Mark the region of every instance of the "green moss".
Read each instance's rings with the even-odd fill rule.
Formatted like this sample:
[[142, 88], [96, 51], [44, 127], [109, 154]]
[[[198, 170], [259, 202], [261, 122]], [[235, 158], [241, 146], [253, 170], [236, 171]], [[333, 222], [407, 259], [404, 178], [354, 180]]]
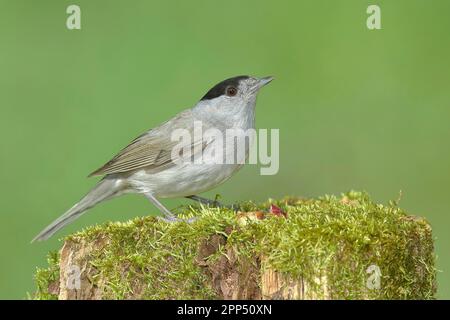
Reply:
[[37, 268], [34, 279], [35, 278], [37, 289], [34, 299], [41, 300], [56, 300], [58, 295], [54, 292], [52, 292], [52, 288], [57, 287], [59, 280], [59, 254], [56, 252], [50, 252], [47, 257], [48, 267], [46, 268]]
[[[287, 212], [288, 220], [270, 214], [262, 221], [251, 221], [243, 225], [239, 223], [234, 212], [226, 209], [195, 207], [179, 208], [180, 214], [186, 217], [197, 216], [202, 217], [190, 224], [182, 223], [169, 224], [152, 217], [140, 217], [124, 223], [117, 222], [88, 228], [67, 238], [75, 242], [106, 238], [109, 245], [92, 253], [91, 264], [98, 270], [92, 281], [107, 279], [104, 298], [119, 299], [136, 296], [148, 299], [212, 299], [216, 297], [205, 274], [196, 261], [199, 245], [213, 235], [220, 234], [226, 237], [227, 246], [234, 248], [238, 257], [247, 258], [264, 257], [263, 268], [271, 268], [287, 274], [294, 279], [301, 277], [313, 287], [319, 275], [326, 275], [331, 297], [335, 299], [356, 299], [363, 298], [386, 299], [433, 299], [436, 290], [433, 245], [431, 229], [425, 220], [410, 217], [393, 202], [386, 206], [373, 203], [367, 194], [353, 191], [339, 197], [327, 196], [314, 200], [286, 199], [256, 205], [250, 202], [242, 204], [241, 209], [247, 211], [267, 209], [270, 203], [274, 203]], [[48, 290], [48, 284], [57, 278], [57, 257], [53, 255], [48, 269], [39, 269], [36, 275], [37, 289], [36, 297], [40, 299], [55, 298]], [[365, 284], [369, 275], [365, 272], [370, 265], [377, 265], [381, 271], [381, 285], [379, 289], [368, 289]], [[209, 259], [216, 259], [227, 252], [220, 247]]]

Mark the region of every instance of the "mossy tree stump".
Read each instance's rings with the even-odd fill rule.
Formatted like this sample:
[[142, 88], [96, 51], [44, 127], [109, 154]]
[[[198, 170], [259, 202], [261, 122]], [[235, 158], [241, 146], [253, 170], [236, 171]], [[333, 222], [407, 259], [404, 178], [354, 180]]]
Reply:
[[[431, 299], [436, 293], [432, 229], [424, 219], [409, 216], [394, 204], [384, 205], [374, 204], [365, 193], [351, 192], [339, 198], [327, 196], [316, 200], [290, 199], [269, 202], [261, 205], [243, 204], [241, 213], [236, 214], [230, 210], [214, 208], [186, 208], [182, 214], [199, 216], [198, 220], [191, 224], [181, 223], [169, 224], [152, 217], [137, 218], [125, 223], [113, 223], [89, 228], [66, 239], [59, 253], [50, 255], [49, 268], [37, 270], [36, 278], [38, 289], [35, 295], [37, 299], [293, 299]], [[273, 214], [267, 210], [272, 202], [287, 215]]]

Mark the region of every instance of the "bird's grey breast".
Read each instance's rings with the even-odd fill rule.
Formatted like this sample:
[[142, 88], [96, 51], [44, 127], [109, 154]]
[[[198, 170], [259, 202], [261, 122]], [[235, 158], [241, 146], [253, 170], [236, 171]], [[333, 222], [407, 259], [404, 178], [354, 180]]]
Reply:
[[192, 115], [195, 120], [201, 122], [204, 126], [218, 129], [222, 131], [227, 129], [236, 128], [240, 128], [245, 129], [254, 128], [255, 124], [255, 104], [256, 102], [253, 98], [248, 101], [242, 101], [238, 103], [232, 103], [223, 97], [212, 100], [206, 100], [200, 101], [197, 105], [192, 108]]

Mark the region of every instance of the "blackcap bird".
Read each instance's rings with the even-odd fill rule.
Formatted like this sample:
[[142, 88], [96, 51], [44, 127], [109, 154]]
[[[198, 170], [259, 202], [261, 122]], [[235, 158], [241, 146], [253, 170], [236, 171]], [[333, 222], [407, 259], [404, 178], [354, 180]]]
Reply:
[[[259, 89], [273, 80], [272, 76], [259, 79], [247, 76], [238, 76], [223, 81], [211, 88], [195, 106], [181, 112], [171, 119], [157, 127], [146, 132], [138, 137], [118, 153], [115, 157], [88, 176], [104, 175], [97, 185], [84, 197], [65, 213], [40, 232], [33, 240], [46, 240], [62, 228], [76, 219], [89, 209], [101, 202], [128, 193], [140, 193], [146, 196], [164, 215], [168, 221], [180, 221], [174, 214], [159, 202], [158, 198], [170, 198], [185, 197], [207, 204], [214, 202], [196, 195], [207, 191], [222, 183], [232, 176], [244, 164], [241, 160], [234, 163], [216, 163], [204, 161], [200, 163], [189, 161], [173, 161], [173, 150], [176, 144], [179, 148], [179, 141], [174, 141], [171, 136], [175, 130], [183, 130], [192, 133], [195, 138], [194, 124], [200, 122], [205, 129], [213, 128], [217, 131], [224, 132], [228, 129], [241, 129], [245, 130], [254, 128], [256, 99]], [[191, 158], [197, 151], [206, 156], [210, 147], [211, 138], [203, 135], [189, 142], [188, 150], [195, 150], [188, 154]], [[223, 149], [225, 155], [235, 150]], [[249, 145], [246, 144], [245, 157], [247, 157]], [[182, 156], [183, 152], [177, 152]]]

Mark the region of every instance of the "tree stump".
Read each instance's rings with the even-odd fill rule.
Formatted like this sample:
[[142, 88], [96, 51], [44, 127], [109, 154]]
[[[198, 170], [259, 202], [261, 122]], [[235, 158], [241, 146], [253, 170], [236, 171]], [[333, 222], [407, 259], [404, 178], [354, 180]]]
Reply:
[[113, 223], [92, 227], [66, 238], [59, 253], [51, 255], [49, 268], [36, 271], [37, 288], [35, 299], [433, 299], [436, 291], [432, 229], [424, 219], [409, 216], [394, 203], [383, 205], [373, 203], [365, 193], [351, 192], [340, 197], [327, 196], [317, 199], [286, 199], [257, 205], [249, 203], [243, 204], [239, 214], [227, 209], [190, 207], [181, 212], [186, 216], [195, 215], [199, 217], [193, 224], [179, 223], [169, 224], [152, 217], [137, 218], [125, 223]]

